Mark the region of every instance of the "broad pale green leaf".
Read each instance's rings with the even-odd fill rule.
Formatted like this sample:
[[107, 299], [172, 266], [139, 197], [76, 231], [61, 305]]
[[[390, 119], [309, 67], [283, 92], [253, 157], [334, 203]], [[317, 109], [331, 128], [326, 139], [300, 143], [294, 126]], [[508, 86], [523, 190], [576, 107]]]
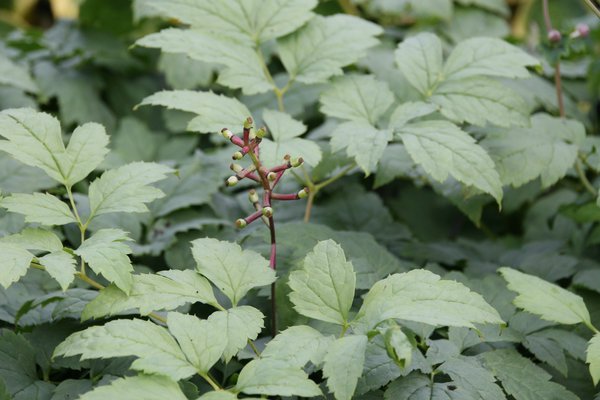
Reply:
[[325, 336], [315, 329], [305, 325], [293, 326], [281, 332], [269, 342], [261, 354], [261, 358], [267, 359], [275, 359], [283, 361], [288, 365], [293, 367], [302, 368], [310, 361], [315, 365], [319, 365], [327, 352], [327, 350], [334, 340], [334, 336]]
[[302, 369], [289, 366], [286, 362], [278, 360], [268, 359], [258, 359], [250, 362], [243, 368], [239, 375], [235, 390], [250, 394], [274, 396], [299, 396], [306, 397], [321, 396], [322, 393], [318, 386], [310, 379]]
[[589, 342], [589, 344], [586, 353], [586, 361], [589, 365], [590, 372], [595, 386], [600, 379], [600, 334], [596, 333]]
[[536, 400], [540, 399], [555, 400], [579, 400], [577, 396], [560, 385], [550, 381], [551, 375], [526, 358], [522, 356], [516, 351], [512, 349], [504, 349], [484, 352], [481, 356], [485, 365], [500, 381], [505, 391], [517, 400]]
[[347, 262], [343, 249], [332, 240], [326, 240], [318, 243], [310, 253], [305, 258], [302, 268], [291, 273], [289, 279], [289, 285], [292, 290], [289, 296], [296, 310], [300, 313], [308, 317], [345, 326], [348, 324], [348, 314], [353, 301], [356, 282], [356, 276], [351, 262]]
[[102, 162], [109, 151], [107, 147], [108, 146], [109, 138], [103, 126], [96, 123], [87, 123], [76, 128], [73, 133], [66, 149], [66, 156], [69, 160], [67, 167], [64, 171], [65, 177], [63, 183], [69, 187], [87, 177]]
[[473, 77], [456, 80], [443, 81], [429, 99], [440, 107], [440, 111], [444, 116], [457, 123], [467, 122], [479, 126], [485, 126], [487, 122], [503, 127], [520, 126], [525, 126], [529, 125], [528, 109], [526, 103], [516, 92], [497, 81], [483, 77]]
[[177, 340], [183, 352], [189, 361], [196, 369], [201, 374], [207, 374], [210, 369], [219, 359], [223, 353], [227, 344], [222, 338], [222, 332], [219, 325], [213, 321], [209, 320], [202, 320], [195, 316], [173, 312], [169, 312], [167, 318], [167, 322], [169, 330]]
[[574, 293], [534, 276], [523, 273], [511, 268], [504, 267], [499, 269], [499, 271], [508, 283], [508, 288], [518, 293], [517, 297], [512, 301], [516, 306], [522, 308], [526, 311], [539, 316], [543, 319], [556, 322], [563, 324], [575, 324], [580, 323], [591, 324], [589, 312], [582, 298]]
[[274, 166], [284, 163], [283, 158], [287, 153], [294, 158], [298, 157], [302, 157], [308, 165], [315, 166], [321, 161], [322, 155], [321, 149], [318, 144], [313, 141], [298, 137], [306, 132], [306, 126], [301, 122], [294, 119], [288, 114], [282, 112], [270, 110], [264, 110], [263, 115], [264, 121], [267, 125], [272, 140], [264, 139], [261, 143], [261, 151], [260, 156], [262, 161], [268, 166]]
[[63, 249], [63, 245], [59, 237], [51, 231], [39, 228], [27, 228], [20, 232], [20, 233], [7, 236], [0, 238], [0, 243], [4, 243], [13, 244], [27, 250], [37, 250], [49, 252], [55, 252]]
[[[444, 30], [444, 36], [449, 38], [452, 42], [457, 43], [475, 37], [481, 37], [504, 38], [510, 36], [510, 26], [506, 18], [496, 14], [493, 14], [484, 10], [475, 8], [458, 8], [455, 11], [452, 19]], [[504, 5], [504, 1], [498, 1]], [[519, 84], [519, 81], [514, 81]]]
[[216, 391], [208, 392], [204, 394], [199, 398], [196, 400], [235, 400], [239, 398], [235, 395], [235, 394], [228, 391], [222, 390], [218, 391]]
[[248, 340], [255, 340], [258, 336], [264, 326], [264, 316], [260, 311], [253, 307], [249, 306], [232, 307], [225, 311], [219, 311], [212, 314], [208, 319], [213, 325], [220, 335], [219, 339], [225, 346], [222, 352], [223, 357], [227, 363], [242, 349], [246, 347]]
[[305, 83], [314, 83], [325, 82], [332, 76], [342, 74], [342, 68], [355, 62], [366, 54], [367, 49], [376, 45], [379, 41], [374, 37], [382, 33], [381, 27], [363, 19], [347, 15], [337, 15], [325, 17], [315, 16], [304, 27], [278, 41], [278, 49], [281, 60], [292, 79]]
[[193, 89], [199, 86], [207, 87], [211, 82], [216, 68], [211, 64], [189, 58], [187, 55], [179, 53], [162, 53], [157, 67], [165, 74], [165, 78], [170, 87], [174, 89]]
[[429, 115], [437, 111], [437, 107], [432, 104], [419, 101], [412, 102], [407, 102], [403, 103], [396, 108], [390, 118], [390, 128], [400, 129], [410, 121], [414, 119]]
[[474, 328], [475, 323], [482, 324], [486, 323], [497, 324], [503, 324], [502, 320], [495, 309], [485, 302], [482, 296], [469, 290], [466, 286], [455, 281], [441, 280], [439, 276], [426, 270], [413, 270], [406, 273], [395, 274], [376, 283], [366, 295], [362, 306], [353, 325], [362, 331], [370, 329], [380, 322], [392, 318], [420, 322], [437, 326], [460, 326]]
[[62, 140], [60, 122], [49, 114], [38, 112], [32, 109], [11, 109], [0, 112], [0, 135], [7, 140], [0, 140], [0, 151], [5, 151], [24, 164], [40, 168], [56, 181], [62, 182], [64, 178], [64, 169], [67, 163], [65, 156], [66, 149]]
[[366, 347], [368, 342], [367, 336], [363, 335], [352, 335], [337, 339], [330, 345], [324, 360], [323, 373], [327, 380], [327, 386], [334, 395], [337, 400], [350, 400], [353, 396], [358, 380], [362, 373], [364, 364]]
[[132, 251], [126, 242], [130, 240], [125, 232], [119, 229], [102, 229], [95, 232], [93, 236], [85, 240], [75, 252], [78, 255], [85, 261], [96, 274], [100, 274], [126, 293], [130, 292], [133, 281], [131, 273], [133, 269], [131, 262], [128, 256]]
[[475, 141], [472, 137], [453, 124], [445, 121], [424, 121], [410, 124], [400, 129], [398, 133], [412, 159], [437, 181], [444, 182], [450, 176], [469, 186], [473, 186], [492, 195], [500, 203], [502, 199], [502, 185], [498, 174], [491, 158]]
[[412, 354], [414, 347], [410, 340], [397, 323], [393, 322], [382, 332], [386, 349], [388, 355], [401, 369], [411, 365], [412, 358]]
[[447, 397], [441, 396], [434, 397], [434, 394], [439, 395], [436, 388], [432, 387], [430, 377], [420, 373], [414, 372], [405, 377], [402, 377], [391, 383], [386, 390], [384, 394], [384, 400], [391, 400], [451, 400]]
[[233, 307], [240, 301], [250, 289], [270, 284], [275, 281], [275, 272], [269, 268], [269, 262], [258, 253], [248, 250], [244, 250], [237, 244], [209, 238], [204, 238], [192, 241], [192, 253], [197, 265], [197, 270], [206, 277], [231, 300]]
[[411, 176], [409, 175], [415, 168], [415, 164], [403, 145], [401, 144], [391, 144], [385, 147], [382, 157], [377, 167], [375, 179], [374, 188], [378, 188], [393, 181], [396, 178], [402, 176]]
[[440, 371], [450, 376], [457, 387], [455, 393], [459, 399], [461, 395], [465, 398], [477, 400], [506, 400], [506, 397], [499, 386], [495, 383], [496, 379], [490, 371], [484, 368], [478, 360], [473, 357], [466, 357], [458, 356], [450, 359], [442, 364], [439, 368]]
[[38, 168], [30, 166], [18, 161], [8, 154], [0, 151], [0, 190], [6, 194], [14, 192], [27, 193], [44, 190], [52, 187], [56, 185], [55, 181]]
[[24, 194], [16, 193], [0, 200], [0, 206], [5, 208], [11, 212], [23, 214], [26, 222], [37, 223], [49, 226], [58, 225], [62, 225], [76, 222], [75, 218], [72, 213], [68, 205], [51, 194], [43, 193]]
[[377, 165], [381, 159], [388, 142], [391, 138], [391, 132], [388, 130], [381, 130], [364, 121], [353, 121], [339, 124], [332, 133], [332, 138], [331, 143], [333, 151], [338, 151], [345, 148], [348, 156], [353, 157], [358, 165], [367, 175], [376, 170]]
[[395, 59], [398, 66], [407, 79], [409, 83], [421, 93], [428, 96], [432, 94], [433, 87], [442, 79], [442, 64], [443, 58], [441, 41], [436, 35], [429, 33], [422, 33], [407, 39], [400, 43], [395, 53]]
[[531, 117], [531, 128], [513, 128], [509, 130], [495, 130], [489, 133], [481, 143], [488, 151], [495, 163], [503, 183], [518, 187], [530, 181], [540, 177], [544, 188], [552, 185], [565, 175], [576, 161], [579, 147], [583, 142], [585, 135], [585, 127], [578, 121], [552, 117], [546, 114], [537, 114]]
[[443, 69], [444, 78], [448, 80], [453, 80], [482, 75], [495, 76], [514, 78], [527, 78], [530, 74], [525, 67], [540, 65], [539, 61], [522, 50], [500, 39], [480, 37], [466, 40], [458, 44], [447, 59]]
[[241, 88], [246, 95], [255, 94], [264, 92], [272, 89], [272, 84], [267, 77], [258, 54], [253, 48], [236, 41], [229, 40], [213, 32], [208, 33], [190, 29], [180, 29], [170, 28], [144, 37], [138, 40], [136, 44], [144, 47], [157, 48], [168, 53], [183, 53], [196, 60], [223, 65], [219, 73], [218, 83], [236, 89]]
[[301, 26], [313, 16], [312, 10], [317, 4], [316, 0], [225, 0], [216, 2], [208, 0], [195, 1], [189, 0], [176, 0], [166, 3], [160, 0], [146, 0], [147, 4], [158, 11], [163, 15], [175, 18], [196, 28], [226, 36], [251, 44], [260, 43], [291, 33]]
[[4, 55], [0, 55], [0, 84], [13, 86], [33, 93], [37, 93], [39, 89], [26, 68], [15, 63], [6, 56]]
[[154, 163], [136, 162], [105, 172], [102, 176], [91, 183], [89, 188], [90, 210], [90, 220], [97, 215], [116, 212], [146, 212], [149, 208], [144, 204], [165, 196], [162, 191], [150, 185], [167, 177], [173, 170], [166, 166]]
[[97, 387], [78, 398], [81, 400], [96, 400], [117, 399], [140, 400], [188, 400], [184, 394], [176, 381], [165, 376], [157, 375], [138, 375], [140, 376], [126, 377], [113, 380], [110, 384]]
[[502, 15], [507, 15], [509, 11], [506, 3], [502, 0], [456, 0], [458, 4], [467, 5], [473, 5], [491, 11], [498, 13]]
[[38, 262], [45, 267], [47, 272], [59, 283], [63, 291], [66, 291], [70, 284], [75, 279], [76, 261], [73, 256], [65, 251], [61, 250], [59, 251], [52, 252], [38, 258]]
[[164, 310], [173, 310], [185, 304], [199, 302], [214, 305], [218, 305], [217, 301], [214, 296], [213, 290], [209, 282], [197, 272], [189, 270], [169, 270], [151, 274], [133, 275], [133, 282], [128, 296], [115, 285], [111, 285], [100, 291], [97, 297], [87, 304], [82, 313], [82, 319], [96, 318], [113, 315], [132, 309], [139, 309], [140, 315], [147, 315], [153, 311]]
[[0, 279], [0, 283], [4, 288], [8, 288], [13, 283], [19, 280], [19, 278], [26, 274], [27, 271], [33, 258], [33, 254], [19, 246], [14, 244], [0, 242], [0, 262], [1, 268]]
[[70, 356], [81, 355], [81, 360], [103, 358], [134, 356], [138, 357], [131, 366], [132, 369], [149, 373], [160, 374], [178, 380], [188, 377], [196, 373], [195, 367], [188, 362], [184, 354], [174, 339], [166, 329], [157, 325], [152, 322], [138, 319], [128, 320], [123, 319], [109, 322], [102, 326], [94, 326], [71, 335], [55, 348], [54, 356]]
[[565, 352], [558, 342], [550, 338], [534, 333], [533, 335], [528, 335], [522, 343], [524, 347], [528, 350], [538, 359], [543, 362], [544, 362], [553, 367], [564, 376], [568, 377], [568, 367]]
[[327, 115], [347, 120], [358, 121], [364, 121], [374, 126], [380, 117], [384, 114], [394, 101], [394, 96], [385, 82], [376, 80], [373, 76], [363, 75], [348, 75], [335, 80], [320, 97], [321, 106], [320, 111]]
[[161, 91], [145, 98], [139, 105], [159, 105], [169, 108], [199, 114], [188, 124], [188, 129], [203, 133], [215, 133], [219, 132], [224, 128], [228, 128], [235, 132], [240, 130], [244, 122], [251, 114], [245, 105], [235, 99], [209, 92], [205, 92], [184, 90], [176, 90], [174, 91]]
[[[2, 367], [0, 370], [0, 386], [6, 386], [2, 388], [12, 395], [26, 391], [31, 386], [38, 380], [36, 368], [36, 355], [35, 351], [31, 345], [23, 336], [8, 329], [2, 329], [0, 332], [0, 363]], [[22, 400], [27, 400], [27, 397], [21, 397]], [[8, 399], [13, 399], [16, 397], [8, 397]]]

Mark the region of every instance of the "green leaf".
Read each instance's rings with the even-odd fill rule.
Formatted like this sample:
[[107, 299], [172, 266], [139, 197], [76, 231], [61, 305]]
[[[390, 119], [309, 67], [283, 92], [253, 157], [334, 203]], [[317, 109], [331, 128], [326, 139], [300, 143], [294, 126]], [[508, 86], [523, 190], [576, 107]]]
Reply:
[[213, 320], [202, 320], [195, 316], [173, 312], [169, 312], [167, 318], [167, 322], [169, 330], [177, 340], [183, 352], [189, 361], [196, 369], [200, 375], [206, 375], [211, 368], [219, 359], [223, 353], [227, 344], [222, 338], [222, 332], [218, 323]]
[[219, 390], [221, 391], [216, 391], [208, 392], [204, 394], [199, 398], [196, 400], [235, 400], [239, 398], [234, 394], [230, 392], [223, 390]]
[[120, 378], [113, 380], [110, 384], [97, 387], [91, 391], [84, 394], [78, 399], [83, 400], [99, 400], [125, 398], [129, 400], [162, 400], [166, 399], [173, 400], [187, 400], [187, 398], [181, 390], [177, 382], [165, 376], [157, 375], [140, 375], [138, 376]]
[[390, 118], [390, 127], [392, 128], [399, 129], [405, 126], [410, 121], [414, 119], [429, 115], [437, 111], [437, 107], [432, 104], [419, 101], [412, 102], [404, 102], [395, 109]]
[[3, 54], [0, 57], [0, 84], [13, 86], [36, 94], [39, 90], [36, 84], [29, 73], [27, 69], [15, 63]]
[[77, 255], [81, 256], [84, 260], [96, 274], [100, 274], [126, 293], [130, 292], [133, 282], [131, 274], [133, 268], [130, 260], [128, 256], [131, 252], [130, 247], [125, 243], [130, 240], [125, 232], [119, 229], [102, 229], [95, 232], [93, 236], [85, 240], [78, 249], [74, 251]]
[[502, 0], [456, 0], [459, 4], [466, 5], [472, 5], [477, 6], [490, 11], [498, 13], [502, 15], [507, 15], [508, 11], [508, 7], [506, 3]]
[[487, 134], [485, 139], [481, 143], [488, 151], [495, 163], [503, 183], [518, 187], [530, 181], [540, 177], [544, 188], [551, 186], [564, 176], [576, 161], [579, 147], [583, 142], [585, 135], [585, 128], [579, 121], [556, 118], [549, 115], [540, 113], [531, 117], [531, 128], [513, 128], [509, 130], [494, 130]]
[[339, 338], [330, 345], [324, 360], [323, 373], [327, 380], [327, 385], [329, 389], [334, 395], [337, 400], [350, 400], [353, 396], [358, 380], [362, 373], [365, 357], [366, 346], [368, 342], [367, 336], [363, 335], [352, 335]]
[[193, 59], [205, 62], [219, 64], [223, 66], [220, 70], [217, 83], [235, 89], [241, 88], [245, 94], [250, 95], [265, 92], [272, 89], [272, 84], [267, 77], [260, 58], [253, 48], [239, 42], [228, 39], [213, 32], [207, 33], [190, 29], [181, 29], [169, 28], [157, 33], [151, 34], [140, 39], [135, 43], [140, 46], [160, 49], [167, 53], [183, 53]]
[[26, 194], [16, 193], [0, 200], [0, 206], [5, 208], [11, 212], [23, 214], [26, 222], [34, 223], [38, 223], [49, 226], [58, 225], [63, 225], [76, 222], [75, 218], [67, 204], [52, 195], [44, 193], [40, 193]]
[[184, 0], [176, 0], [166, 4], [159, 0], [148, 0], [149, 6], [159, 11], [164, 15], [177, 19], [195, 28], [244, 41], [248, 44], [261, 43], [291, 33], [301, 26], [313, 16], [312, 10], [317, 4], [316, 0], [289, 0], [283, 2], [279, 0], [252, 0], [248, 1], [232, 0], [226, 0], [217, 2], [207, 1], [192, 2]]
[[419, 373], [414, 372], [405, 377], [402, 377], [391, 383], [386, 390], [384, 394], [384, 400], [450, 400], [441, 389], [440, 391], [437, 383], [432, 384], [429, 376]]
[[222, 352], [225, 362], [229, 362], [241, 349], [245, 348], [249, 340], [255, 340], [258, 336], [264, 326], [264, 316], [260, 311], [253, 307], [249, 306], [242, 306], [229, 309], [225, 311], [219, 311], [212, 314], [208, 319], [213, 325], [220, 335], [220, 340], [225, 346]]
[[503, 267], [498, 270], [508, 283], [508, 288], [518, 293], [517, 297], [512, 301], [516, 306], [522, 308], [526, 311], [539, 316], [545, 320], [557, 322], [563, 324], [572, 324], [583, 323], [589, 326], [591, 323], [589, 312], [582, 298], [577, 295], [558, 286], [545, 281], [535, 276], [529, 275], [507, 267]]
[[233, 131], [239, 130], [246, 119], [251, 115], [247, 107], [236, 99], [210, 92], [204, 92], [184, 90], [176, 90], [174, 91], [161, 91], [154, 94], [143, 99], [140, 105], [158, 105], [173, 109], [194, 113], [198, 115], [188, 125], [189, 130], [205, 133], [215, 133], [219, 132], [224, 128], [229, 128]]
[[425, 171], [438, 181], [443, 182], [450, 176], [469, 186], [473, 186], [492, 195], [500, 203], [502, 199], [502, 185], [492, 159], [475, 141], [472, 137], [453, 124], [445, 121], [424, 121], [410, 124], [404, 127], [397, 133], [402, 140], [407, 151], [415, 162], [423, 167]]
[[275, 281], [275, 272], [269, 268], [269, 262], [256, 252], [242, 249], [239, 245], [210, 238], [204, 238], [192, 241], [192, 253], [197, 265], [197, 270], [208, 279], [229, 298], [233, 306], [237, 305], [251, 288], [268, 285]]
[[392, 133], [388, 130], [380, 130], [368, 123], [363, 121], [353, 121], [339, 124], [332, 133], [331, 145], [334, 152], [345, 148], [348, 156], [353, 157], [358, 165], [367, 175], [376, 170], [378, 164], [383, 156], [384, 152]]
[[174, 172], [170, 167], [154, 163], [136, 162], [105, 172], [102, 176], [91, 183], [89, 190], [90, 207], [91, 211], [88, 222], [98, 215], [117, 212], [132, 212], [139, 213], [149, 211], [145, 204], [165, 195], [162, 191], [149, 185], [166, 178], [167, 174]]
[[55, 186], [55, 182], [41, 170], [39, 168], [30, 166], [18, 161], [8, 154], [0, 151], [0, 191], [7, 193], [17, 192], [28, 193], [44, 190]]
[[107, 147], [108, 146], [109, 138], [103, 126], [96, 123], [87, 123], [76, 128], [73, 133], [66, 149], [66, 156], [69, 160], [68, 167], [64, 172], [65, 178], [63, 182], [66, 186], [70, 187], [87, 177], [90, 173], [100, 165], [109, 151]]
[[62, 356], [67, 357], [81, 354], [81, 360], [101, 358], [132, 356], [138, 357], [130, 367], [135, 370], [164, 375], [176, 380], [186, 378], [196, 373], [196, 369], [187, 361], [186, 357], [171, 335], [163, 328], [150, 321], [135, 319], [131, 320], [116, 320], [109, 322], [102, 326], [94, 326], [77, 333], [72, 334], [56, 347], [53, 357]]
[[529, 55], [522, 50], [500, 39], [480, 37], [466, 40], [458, 44], [447, 59], [443, 69], [443, 74], [446, 80], [453, 80], [482, 75], [515, 78], [525, 78], [529, 77], [529, 73], [525, 67], [538, 65], [541, 63], [537, 59]]
[[377, 168], [375, 179], [374, 188], [378, 188], [391, 182], [398, 177], [407, 176], [414, 170], [415, 164], [403, 145], [401, 144], [388, 144], [385, 149]]
[[69, 286], [75, 278], [76, 266], [76, 261], [70, 253], [61, 250], [46, 254], [45, 256], [38, 258], [38, 262], [45, 267], [47, 272], [59, 283], [63, 291], [66, 291]]
[[528, 350], [538, 359], [543, 362], [544, 362], [553, 367], [564, 376], [567, 377], [568, 373], [568, 367], [566, 357], [563, 349], [558, 342], [548, 337], [540, 335], [536, 335], [537, 332], [531, 335], [528, 335], [522, 343], [524, 347]]
[[320, 242], [314, 247], [313, 251], [306, 256], [302, 268], [291, 273], [289, 277], [289, 285], [292, 290], [289, 296], [296, 310], [300, 313], [308, 317], [345, 326], [348, 324], [348, 314], [353, 301], [356, 282], [356, 276], [351, 262], [347, 261], [342, 247], [331, 240]]
[[291, 367], [284, 361], [269, 359], [258, 359], [250, 362], [242, 369], [239, 375], [235, 390], [243, 392], [247, 394], [257, 394], [271, 396], [299, 396], [306, 397], [321, 396], [322, 392], [319, 388], [313, 381], [309, 379], [305, 372], [299, 368]]
[[471, 77], [462, 79], [444, 81], [438, 85], [430, 99], [430, 101], [438, 105], [442, 114], [449, 119], [457, 123], [469, 123], [480, 126], [485, 126], [487, 122], [503, 127], [520, 126], [529, 126], [529, 113], [526, 103], [516, 92], [497, 81], [483, 77]]
[[342, 75], [342, 68], [355, 62], [366, 54], [367, 49], [376, 45], [379, 41], [373, 37], [382, 33], [381, 27], [363, 19], [347, 15], [337, 15], [325, 17], [315, 16], [304, 27], [278, 41], [279, 54], [282, 62], [292, 79], [305, 83], [313, 83], [326, 82], [332, 75]]
[[388, 356], [401, 368], [404, 368], [411, 365], [412, 358], [412, 353], [414, 348], [413, 344], [407, 335], [403, 332], [401, 328], [397, 323], [393, 322], [387, 327], [383, 333], [384, 340]]
[[87, 304], [82, 313], [81, 319], [97, 318], [116, 314], [131, 309], [139, 309], [140, 315], [147, 315], [153, 311], [164, 310], [173, 310], [185, 304], [199, 302], [219, 306], [214, 296], [212, 287], [208, 281], [195, 271], [187, 270], [180, 271], [176, 270], [161, 271], [156, 274], [147, 274], [133, 275], [133, 280], [129, 296], [115, 285], [111, 285], [101, 290], [96, 298]]
[[162, 53], [157, 67], [164, 73], [166, 82], [174, 89], [193, 89], [199, 86], [208, 86], [211, 82], [216, 68], [211, 64], [191, 59], [187, 55], [178, 53]]
[[409, 83], [421, 93], [428, 96], [431, 96], [431, 91], [438, 81], [442, 79], [442, 66], [443, 58], [441, 41], [436, 35], [429, 33], [421, 33], [417, 35], [409, 38], [400, 43], [395, 53], [395, 59], [398, 66], [407, 79]]
[[[15, 333], [7, 329], [2, 329], [0, 332], [0, 364], [2, 367], [0, 370], [0, 384], [5, 383], [5, 389], [12, 395], [27, 391], [37, 380], [37, 375], [35, 357], [35, 351], [29, 342], [21, 335]], [[23, 396], [22, 400], [27, 400]]]
[[303, 325], [290, 327], [279, 333], [268, 343], [261, 354], [261, 358], [266, 359], [274, 359], [284, 361], [287, 365], [298, 368], [302, 368], [310, 361], [315, 365], [319, 365], [322, 361], [328, 349], [334, 340], [333, 336], [325, 336], [313, 328]]
[[265, 139], [261, 142], [261, 159], [266, 165], [273, 166], [283, 163], [283, 157], [287, 154], [295, 158], [302, 157], [310, 166], [315, 166], [321, 161], [322, 153], [318, 144], [313, 141], [298, 137], [306, 132], [306, 126], [301, 122], [294, 119], [288, 114], [281, 112], [266, 109], [263, 113], [263, 118], [273, 140]]
[[363, 75], [348, 75], [335, 80], [329, 87], [320, 97], [321, 106], [320, 110], [325, 114], [330, 116], [353, 121], [363, 121], [375, 125], [380, 117], [384, 114], [394, 101], [394, 96], [386, 83], [376, 80], [373, 76]]
[[493, 374], [482, 366], [475, 358], [459, 356], [450, 359], [442, 364], [438, 369], [442, 372], [450, 376], [457, 387], [455, 393], [457, 397], [464, 396], [464, 398], [479, 400], [507, 400], [502, 390], [495, 382], [496, 380]]
[[594, 385], [597, 385], [600, 380], [600, 334], [596, 333], [589, 342], [587, 350], [587, 354], [586, 361], [589, 365], [590, 373], [592, 377]]
[[51, 231], [39, 228], [27, 228], [20, 232], [20, 233], [7, 236], [0, 238], [0, 243], [4, 243], [13, 244], [27, 250], [37, 250], [51, 252], [59, 251], [63, 249], [63, 245], [59, 237]]
[[550, 381], [551, 375], [512, 349], [504, 349], [485, 352], [481, 355], [485, 365], [501, 382], [505, 392], [511, 395], [517, 400], [536, 400], [540, 399], [565, 400], [577, 400], [578, 397], [560, 385]]
[[461, 326], [474, 328], [474, 323], [482, 324], [486, 323], [499, 324], [504, 323], [496, 311], [478, 294], [471, 291], [464, 285], [455, 281], [443, 280], [437, 275], [425, 270], [413, 270], [406, 273], [395, 274], [376, 283], [366, 295], [362, 306], [353, 324], [362, 331], [370, 329], [382, 321], [393, 318], [419, 322], [437, 326]]
[[22, 276], [26, 274], [32, 260], [33, 256], [30, 252], [14, 244], [0, 242], [0, 258], [1, 264], [0, 283], [4, 288], [8, 288], [13, 283], [18, 281]]

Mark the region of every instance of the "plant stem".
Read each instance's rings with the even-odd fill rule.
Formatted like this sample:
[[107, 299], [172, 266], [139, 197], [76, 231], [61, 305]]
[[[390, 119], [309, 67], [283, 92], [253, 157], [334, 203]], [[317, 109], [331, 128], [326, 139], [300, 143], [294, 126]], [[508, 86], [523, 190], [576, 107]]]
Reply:
[[313, 208], [314, 199], [316, 194], [316, 190], [314, 190], [314, 185], [311, 189], [309, 186], [309, 191], [306, 205], [305, 210], [304, 218], [304, 222], [307, 223], [310, 221], [312, 206]]
[[309, 189], [308, 197], [304, 217], [304, 222], [306, 223], [310, 222], [311, 212], [317, 192], [338, 180], [344, 176], [353, 169], [356, 165], [355, 163], [351, 163], [344, 168], [337, 174], [315, 185], [305, 171], [305, 183]]
[[595, 188], [590, 182], [586, 176], [581, 163], [580, 159], [577, 159], [575, 164], [575, 168], [579, 178], [581, 182], [588, 192], [590, 192], [595, 198], [598, 194]]
[[360, 12], [359, 10], [354, 3], [353, 4], [351, 0], [338, 0], [338, 3], [342, 9], [346, 14], [357, 16], [360, 16]]
[[[560, 58], [556, 60], [554, 78], [556, 91], [557, 101], [559, 108], [559, 114], [561, 118], [565, 117], [564, 103], [563, 100], [562, 85], [560, 71]], [[553, 28], [549, 10], [548, 0], [543, 0], [543, 12], [546, 31], [548, 34]]]
[[203, 378], [204, 378], [215, 391], [219, 391], [222, 390], [222, 389], [215, 380], [211, 377], [209, 373], [204, 373], [206, 374], [198, 374]]
[[260, 358], [261, 357], [261, 353], [260, 352], [252, 340], [248, 339], [248, 343], [250, 347], [256, 355], [256, 356]]

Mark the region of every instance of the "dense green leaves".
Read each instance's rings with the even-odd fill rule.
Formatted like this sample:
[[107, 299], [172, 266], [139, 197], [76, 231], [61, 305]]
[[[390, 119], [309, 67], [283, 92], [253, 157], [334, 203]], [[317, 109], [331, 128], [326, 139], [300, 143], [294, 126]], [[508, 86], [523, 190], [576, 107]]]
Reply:
[[593, 379], [594, 385], [596, 385], [600, 379], [600, 334], [596, 333], [589, 343], [587, 350], [587, 354], [586, 361], [590, 367], [590, 372]]
[[225, 311], [219, 311], [212, 314], [208, 319], [214, 330], [220, 332], [219, 340], [224, 346], [222, 353], [226, 363], [241, 350], [246, 347], [248, 340], [255, 340], [264, 326], [264, 316], [260, 311], [253, 307], [249, 306], [240, 306], [231, 308]]
[[395, 53], [395, 58], [398, 66], [410, 83], [413, 86], [422, 94], [427, 95], [431, 95], [431, 91], [435, 84], [442, 78], [443, 60], [441, 41], [433, 34], [428, 33], [424, 33], [405, 40], [401, 43]]
[[319, 365], [331, 344], [334, 340], [333, 336], [325, 336], [315, 329], [304, 325], [290, 327], [280, 333], [269, 342], [261, 354], [261, 358], [267, 358], [280, 360], [285, 362], [289, 365], [299, 368], [305, 366], [310, 360], [314, 365]]
[[100, 386], [91, 391], [86, 393], [79, 398], [82, 400], [97, 400], [109, 398], [125, 398], [133, 400], [162, 400], [167, 398], [174, 400], [183, 400], [187, 399], [176, 382], [164, 376], [158, 375], [137, 375], [139, 376], [128, 377], [117, 379], [113, 381], [108, 385]]
[[327, 386], [334, 395], [337, 400], [348, 400], [352, 398], [355, 390], [358, 379], [362, 375], [366, 347], [368, 340], [367, 336], [361, 335], [353, 335], [340, 338], [333, 342], [330, 346], [324, 359], [323, 373], [327, 380]]
[[388, 130], [381, 130], [364, 121], [353, 121], [338, 125], [332, 133], [332, 150], [337, 151], [345, 148], [348, 156], [353, 157], [366, 174], [368, 175], [375, 170], [383, 155], [387, 144], [391, 137], [391, 132]]
[[0, 252], [2, 259], [2, 272], [0, 275], [0, 284], [5, 288], [6, 288], [16, 281], [26, 273], [33, 258], [33, 255], [26, 250], [18, 246], [6, 243], [0, 243]]
[[24, 214], [26, 222], [39, 223], [47, 226], [68, 224], [76, 221], [74, 216], [68, 205], [52, 195], [44, 193], [23, 194], [17, 193], [0, 200], [0, 205], [10, 211], [15, 213]]
[[284, 361], [269, 359], [259, 359], [250, 362], [242, 369], [239, 375], [235, 390], [243, 392], [247, 394], [260, 394], [278, 396], [291, 396], [295, 395], [304, 397], [321, 396], [321, 390], [313, 381], [309, 380], [305, 372], [299, 368], [290, 366]]

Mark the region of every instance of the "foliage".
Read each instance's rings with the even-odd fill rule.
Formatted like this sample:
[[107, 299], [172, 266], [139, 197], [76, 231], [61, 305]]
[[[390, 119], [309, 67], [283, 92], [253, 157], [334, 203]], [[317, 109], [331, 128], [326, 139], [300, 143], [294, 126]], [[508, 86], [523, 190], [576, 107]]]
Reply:
[[498, 0], [328, 0], [81, 0], [52, 5], [53, 14], [18, 3], [1, 15], [0, 84], [0, 399], [129, 399], [226, 400], [259, 398], [561, 400], [598, 398], [600, 376], [600, 265], [595, 261], [600, 243], [599, 174], [600, 23], [571, 1], [533, 3]]

